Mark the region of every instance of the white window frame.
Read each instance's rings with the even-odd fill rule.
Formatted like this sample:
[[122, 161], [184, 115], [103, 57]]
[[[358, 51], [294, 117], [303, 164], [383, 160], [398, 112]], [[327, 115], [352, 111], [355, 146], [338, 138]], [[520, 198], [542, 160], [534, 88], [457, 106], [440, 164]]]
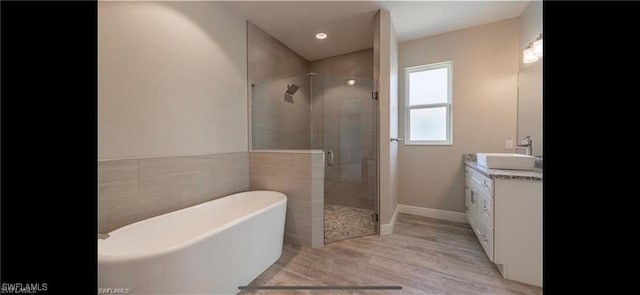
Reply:
[[[425, 65], [410, 67], [405, 68], [405, 138], [404, 145], [452, 145], [452, 119], [453, 75], [453, 61], [447, 61], [446, 62], [442, 62]], [[409, 91], [410, 87], [410, 80], [409, 76], [411, 73], [429, 70], [439, 69], [442, 68], [447, 68], [448, 72], [448, 92], [447, 102], [443, 103], [424, 104], [416, 105], [410, 105], [410, 95]], [[413, 140], [410, 137], [410, 116], [411, 110], [418, 109], [434, 108], [446, 106], [447, 117], [446, 128], [446, 139], [437, 141]]]

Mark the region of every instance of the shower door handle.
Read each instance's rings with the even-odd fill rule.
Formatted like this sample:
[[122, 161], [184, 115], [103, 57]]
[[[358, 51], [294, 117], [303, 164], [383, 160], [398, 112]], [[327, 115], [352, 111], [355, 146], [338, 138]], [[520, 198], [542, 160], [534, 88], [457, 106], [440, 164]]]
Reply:
[[328, 150], [327, 153], [327, 163], [329, 166], [333, 166], [334, 164], [334, 154], [332, 150]]

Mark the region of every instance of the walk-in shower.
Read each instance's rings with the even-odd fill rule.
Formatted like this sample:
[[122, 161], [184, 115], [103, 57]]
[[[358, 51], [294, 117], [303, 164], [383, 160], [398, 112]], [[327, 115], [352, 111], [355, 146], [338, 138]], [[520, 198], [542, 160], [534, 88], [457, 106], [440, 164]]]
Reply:
[[[377, 166], [378, 160], [377, 137], [378, 103], [372, 98], [373, 80], [333, 76], [320, 73], [310, 73], [293, 77], [253, 84], [251, 88], [251, 144], [253, 150], [271, 150], [304, 149], [321, 150], [325, 151], [324, 176], [324, 234], [326, 243], [364, 235], [373, 234], [377, 231], [377, 206], [378, 185]], [[286, 99], [294, 94], [296, 99]], [[281, 98], [285, 90], [285, 101]], [[292, 90], [292, 85], [299, 87]]]

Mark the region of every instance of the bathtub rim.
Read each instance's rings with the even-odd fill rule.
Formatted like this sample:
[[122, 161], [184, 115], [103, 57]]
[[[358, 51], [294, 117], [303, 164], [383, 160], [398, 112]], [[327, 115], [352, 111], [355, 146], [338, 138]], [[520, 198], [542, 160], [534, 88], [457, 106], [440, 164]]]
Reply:
[[111, 231], [109, 233], [116, 231], [125, 227], [132, 226], [138, 223], [158, 218], [185, 210], [206, 205], [207, 204], [216, 200], [240, 194], [252, 192], [262, 192], [275, 193], [280, 194], [282, 198], [276, 202], [258, 210], [227, 223], [225, 225], [216, 227], [199, 235], [194, 236], [194, 238], [163, 249], [158, 251], [152, 251], [147, 253], [143, 253], [124, 255], [114, 255], [104, 254], [100, 252], [99, 245], [97, 250], [98, 262], [100, 264], [104, 263], [109, 264], [127, 261], [134, 261], [156, 257], [184, 249], [205, 239], [210, 236], [223, 231], [229, 228], [264, 212], [281, 205], [287, 203], [287, 196], [282, 192], [267, 190], [252, 190], [233, 194], [184, 208], [135, 222], [121, 227]]

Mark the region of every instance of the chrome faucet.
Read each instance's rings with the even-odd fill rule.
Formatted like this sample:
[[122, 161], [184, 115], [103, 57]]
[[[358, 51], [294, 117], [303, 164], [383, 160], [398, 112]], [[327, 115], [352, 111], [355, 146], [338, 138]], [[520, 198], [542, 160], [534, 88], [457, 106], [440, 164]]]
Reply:
[[516, 144], [517, 148], [524, 149], [525, 149], [525, 154], [528, 155], [532, 155], [532, 141], [531, 136], [526, 136], [522, 141], [522, 142], [526, 142], [526, 144]]

